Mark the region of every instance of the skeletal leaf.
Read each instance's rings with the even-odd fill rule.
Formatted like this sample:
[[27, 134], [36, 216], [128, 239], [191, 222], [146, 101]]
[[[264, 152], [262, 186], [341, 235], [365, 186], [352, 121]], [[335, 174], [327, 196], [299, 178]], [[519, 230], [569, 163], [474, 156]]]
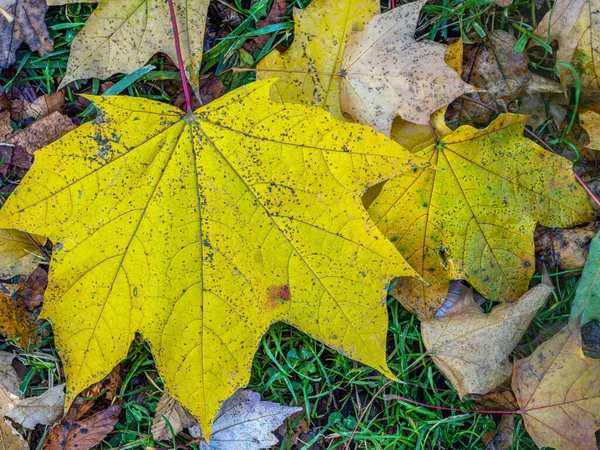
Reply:
[[407, 307], [416, 312], [420, 318], [431, 318], [443, 302], [450, 279], [465, 279], [486, 297], [501, 301], [515, 301], [527, 290], [530, 279], [534, 272], [534, 229], [537, 222], [547, 226], [566, 227], [591, 220], [593, 216], [585, 193], [572, 176], [572, 164], [565, 159], [548, 152], [523, 136], [524, 116], [504, 114], [485, 129], [478, 130], [469, 126], [462, 126], [441, 141], [415, 154], [430, 161], [436, 170], [418, 170], [387, 181], [381, 193], [369, 207], [369, 213], [378, 226], [429, 284], [416, 280], [400, 280], [393, 293]]
[[46, 242], [46, 238], [38, 236], [29, 236], [22, 232], [14, 230], [6, 230], [0, 229], [0, 279], [7, 280], [19, 275], [29, 276], [38, 266], [44, 260], [44, 256], [39, 251], [38, 246], [43, 246]]
[[62, 416], [64, 408], [64, 384], [52, 387], [39, 396], [26, 398], [20, 401], [13, 410], [5, 416], [26, 428], [33, 429], [37, 424], [52, 425]]
[[340, 73], [342, 69], [342, 57], [347, 40], [352, 30], [362, 28], [367, 21], [380, 11], [379, 0], [313, 0], [306, 9], [294, 9], [294, 41], [288, 50], [282, 54], [277, 49], [268, 54], [257, 66], [257, 79], [279, 78], [272, 89], [273, 98], [280, 101], [319, 106], [331, 113], [335, 118], [342, 119], [343, 115], [340, 108]]
[[595, 450], [597, 447], [594, 433], [600, 426], [600, 360], [589, 358], [583, 355], [579, 320], [575, 320], [552, 338], [539, 346], [531, 356], [514, 362], [514, 368], [512, 386], [520, 406], [526, 429], [538, 447], [550, 447], [558, 449], [584, 449]]
[[[577, 70], [581, 83], [581, 96], [584, 101], [595, 102], [600, 100], [600, 85], [598, 80], [600, 75], [600, 66], [598, 62], [600, 56], [598, 44], [600, 37], [600, 0], [557, 0], [552, 9], [548, 11], [533, 33], [543, 40], [558, 41], [558, 49], [556, 56], [556, 62], [564, 62], [569, 64]], [[568, 87], [574, 85], [574, 79], [570, 70], [566, 67], [558, 66], [563, 89], [567, 92]]]
[[29, 445], [17, 431], [13, 427], [9, 421], [5, 417], [13, 410], [20, 400], [19, 397], [11, 393], [0, 383], [0, 446], [5, 450], [29, 450]]
[[152, 343], [158, 367], [170, 393], [198, 418], [206, 435], [222, 401], [247, 382], [254, 353], [267, 326], [277, 320], [288, 322], [346, 355], [391, 376], [385, 358], [387, 320], [386, 283], [396, 276], [414, 276], [413, 270], [371, 221], [360, 199], [366, 188], [404, 171], [416, 169], [420, 160], [369, 127], [339, 122], [321, 109], [273, 102], [268, 94], [273, 81], [261, 81], [233, 91], [189, 116], [174, 107], [147, 100], [124, 97], [93, 98], [102, 112], [96, 122], [85, 125], [36, 154], [34, 165], [0, 212], [0, 226], [48, 236], [54, 243], [53, 260], [42, 315], [52, 321], [67, 377], [67, 405], [86, 386], [104, 377], [125, 356], [137, 330]]
[[574, 300], [572, 306], [570, 320], [573, 321], [581, 314], [581, 324], [583, 325], [592, 320], [596, 320], [600, 323], [600, 231], [592, 240], [590, 248], [590, 254], [578, 284]]
[[341, 110], [358, 122], [369, 125], [384, 134], [390, 135], [393, 119], [399, 117], [410, 122], [426, 125], [433, 112], [446, 105], [462, 94], [476, 92], [475, 88], [465, 83], [455, 71], [445, 63], [446, 46], [432, 41], [416, 41], [414, 35], [420, 11], [425, 0], [403, 5], [375, 17], [366, 24], [363, 30], [351, 34], [345, 47], [342, 65]]
[[200, 450], [253, 450], [268, 449], [278, 444], [278, 439], [272, 434], [282, 423], [285, 419], [294, 413], [302, 410], [302, 408], [286, 406], [271, 402], [261, 401], [258, 393], [243, 389], [238, 391], [224, 402], [220, 411], [216, 418], [211, 436], [210, 443], [200, 442]]
[[529, 291], [513, 304], [504, 304], [494, 307], [489, 314], [484, 314], [474, 300], [470, 290], [463, 300], [455, 304], [443, 318], [421, 321], [421, 330], [424, 344], [436, 365], [455, 388], [461, 398], [468, 394], [487, 394], [511, 377], [512, 365], [508, 357], [519, 342], [539, 308], [543, 305], [554, 289], [542, 283]]
[[8, 67], [15, 62], [16, 52], [22, 43], [26, 43], [30, 47], [32, 51], [37, 51], [41, 56], [53, 50], [53, 41], [50, 37], [45, 24], [45, 15], [48, 8], [44, 0], [0, 0], [0, 7], [14, 19], [10, 22], [5, 15], [0, 14], [0, 69]]
[[[154, 54], [161, 52], [166, 54], [177, 64], [177, 58], [168, 3], [162, 0], [100, 0], [96, 9], [72, 43], [67, 71], [59, 89], [72, 81], [92, 77], [105, 79], [116, 73], [130, 73], [145, 65]], [[182, 54], [187, 76], [194, 88], [198, 88], [198, 76], [202, 55], [205, 24], [209, 0], [174, 0], [174, 2], [180, 37]], [[66, 0], [53, 0], [51, 4], [56, 5], [77, 2]]]

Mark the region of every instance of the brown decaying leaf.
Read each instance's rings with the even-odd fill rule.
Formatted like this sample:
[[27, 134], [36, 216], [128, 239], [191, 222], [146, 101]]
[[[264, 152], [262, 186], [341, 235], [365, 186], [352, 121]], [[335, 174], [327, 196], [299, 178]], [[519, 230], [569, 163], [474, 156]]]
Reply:
[[54, 112], [63, 112], [65, 104], [65, 96], [64, 91], [61, 90], [53, 93], [44, 95], [39, 97], [32, 102], [26, 99], [16, 99], [11, 102], [11, 118], [17, 122], [30, 118], [39, 119], [45, 117]]
[[432, 41], [416, 41], [414, 35], [421, 8], [425, 2], [421, 1], [406, 4], [375, 17], [366, 24], [363, 30], [351, 34], [345, 47], [342, 65], [341, 102], [342, 111], [358, 122], [369, 125], [385, 135], [390, 135], [393, 119], [398, 116], [408, 121], [426, 125], [432, 113], [449, 103], [461, 94], [475, 92], [475, 88], [463, 82], [457, 74], [445, 62], [446, 46]]
[[22, 302], [29, 311], [32, 311], [39, 307], [43, 302], [44, 294], [48, 281], [48, 271], [41, 267], [38, 267], [25, 282], [21, 288], [19, 289], [17, 299]]
[[26, 349], [28, 343], [34, 339], [34, 330], [30, 319], [23, 305], [14, 301], [4, 293], [0, 292], [0, 334], [12, 339], [18, 339], [17, 344]]
[[536, 313], [553, 291], [553, 287], [541, 283], [526, 293], [515, 303], [495, 306], [489, 314], [484, 314], [474, 302], [471, 290], [451, 308], [443, 318], [421, 321], [421, 330], [424, 344], [436, 365], [453, 385], [461, 398], [468, 394], [484, 394], [491, 391], [510, 378], [512, 367], [508, 357], [520, 340]]
[[26, 43], [30, 47], [32, 51], [38, 51], [41, 56], [53, 50], [53, 42], [48, 33], [45, 23], [45, 15], [48, 7], [47, 6], [45, 0], [0, 0], [0, 7], [15, 18], [11, 23], [5, 16], [0, 15], [0, 68], [5, 68], [14, 63], [16, 58], [16, 52], [22, 43]]
[[16, 132], [5, 141], [5, 143], [17, 146], [20, 145], [31, 155], [36, 151], [48, 145], [76, 128], [76, 126], [68, 117], [63, 115], [58, 112], [54, 112], [49, 115], [33, 123], [27, 127]]
[[510, 414], [506, 414], [501, 417], [495, 433], [492, 437], [486, 444], [484, 450], [508, 450], [512, 448], [514, 434], [515, 422], [514, 415]]
[[519, 408], [518, 403], [512, 391], [508, 390], [498, 390], [484, 395], [472, 394], [467, 397], [476, 405], [478, 410], [495, 411], [513, 411], [517, 412]]
[[536, 229], [535, 244], [536, 256], [549, 265], [549, 270], [552, 271], [557, 267], [563, 270], [574, 270], [583, 268], [588, 258], [589, 245], [596, 232], [596, 228], [593, 222], [585, 226], [566, 229], [557, 229], [540, 226]]
[[184, 409], [178, 401], [169, 395], [165, 389], [157, 405], [152, 427], [152, 435], [155, 441], [169, 440], [172, 437], [170, 429], [166, 421], [170, 424], [175, 436], [184, 430], [198, 424], [198, 422], [188, 411]]
[[45, 450], [87, 450], [99, 444], [113, 429], [118, 420], [121, 409], [120, 405], [115, 404], [86, 418], [82, 418], [78, 410], [77, 405], [72, 406], [68, 413], [62, 420], [52, 427], [42, 447]]
[[65, 399], [64, 389], [65, 385], [61, 384], [50, 388], [40, 396], [26, 398], [20, 401], [13, 410], [9, 412], [6, 416], [14, 422], [19, 424], [26, 428], [33, 429], [39, 424], [48, 425], [52, 425], [62, 416], [64, 408], [64, 397]]
[[[507, 111], [508, 104], [517, 98], [524, 90], [532, 77], [528, 67], [529, 60], [526, 54], [522, 52], [514, 55], [513, 51], [517, 42], [516, 38], [503, 30], [493, 30], [485, 38], [473, 37], [473, 43], [464, 45], [463, 80], [483, 90], [473, 96], [486, 104], [497, 107], [502, 111]], [[459, 118], [464, 122], [471, 122], [477, 124], [487, 123], [491, 118], [491, 111], [473, 102], [463, 101]]]
[[14, 429], [9, 421], [4, 417], [8, 414], [15, 408], [15, 405], [20, 401], [19, 397], [11, 393], [0, 383], [0, 447], [4, 450], [29, 450], [29, 445], [18, 432]]
[[520, 406], [526, 429], [538, 447], [550, 447], [558, 449], [597, 449], [595, 432], [600, 426], [600, 360], [589, 358], [583, 355], [579, 320], [575, 320], [549, 340], [539, 346], [531, 356], [514, 362], [512, 386]]
[[[274, 0], [270, 11], [267, 17], [264, 19], [257, 21], [256, 28], [260, 29], [280, 22], [282, 17], [286, 16], [286, 0]], [[257, 44], [259, 48], [263, 48], [267, 43], [271, 37], [271, 34], [265, 34], [257, 36], [252, 40]]]

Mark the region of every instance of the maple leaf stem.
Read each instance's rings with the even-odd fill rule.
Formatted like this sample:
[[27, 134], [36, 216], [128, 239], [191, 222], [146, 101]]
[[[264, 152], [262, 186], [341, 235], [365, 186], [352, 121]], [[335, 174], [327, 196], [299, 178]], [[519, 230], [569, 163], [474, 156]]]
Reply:
[[[577, 173], [573, 171], [574, 176], [588, 194], [600, 208], [600, 200], [592, 191], [589, 187]], [[524, 130], [527, 135], [533, 138], [540, 144], [549, 151], [556, 154], [556, 151], [547, 143], [541, 138], [527, 128], [525, 126]], [[466, 96], [460, 96], [464, 99], [470, 101], [488, 109], [497, 113], [496, 109], [476, 99]]]
[[190, 92], [188, 84], [188, 80], [185, 72], [185, 68], [181, 50], [181, 45], [180, 41], [178, 28], [176, 15], [174, 7], [173, 0], [167, 0], [168, 2], [173, 31], [177, 57], [179, 69], [183, 87], [186, 105], [186, 112], [191, 115], [192, 111], [191, 106], [192, 105]]
[[390, 394], [384, 396], [384, 400], [399, 400], [403, 401], [420, 406], [430, 409], [464, 413], [496, 414], [500, 414], [504, 415], [511, 414], [524, 414], [521, 410], [510, 411], [506, 411], [482, 410], [463, 410], [458, 408], [448, 407], [443, 407], [434, 405], [430, 405], [423, 403], [402, 396]]

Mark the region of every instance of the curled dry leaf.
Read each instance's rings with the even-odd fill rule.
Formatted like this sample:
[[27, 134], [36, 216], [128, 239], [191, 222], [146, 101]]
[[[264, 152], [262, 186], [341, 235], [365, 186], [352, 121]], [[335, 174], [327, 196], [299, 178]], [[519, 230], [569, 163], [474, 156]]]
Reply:
[[390, 135], [393, 119], [399, 117], [410, 122], [425, 125], [429, 122], [430, 115], [462, 94], [476, 92], [475, 88], [463, 82], [456, 72], [445, 63], [446, 46], [432, 41], [416, 41], [414, 35], [420, 12], [425, 0], [402, 5], [385, 13], [377, 15], [366, 24], [363, 30], [351, 34], [346, 45], [342, 64], [341, 103], [342, 111], [358, 122], [371, 126], [385, 135]]
[[[598, 80], [600, 75], [600, 67], [598, 63], [598, 40], [600, 36], [600, 2], [596, 0], [558, 0], [534, 30], [534, 34], [543, 40], [558, 41], [558, 50], [556, 54], [556, 62], [564, 62], [577, 69], [581, 84], [581, 97], [584, 102], [595, 102], [600, 100], [600, 85]], [[565, 67], [558, 66], [563, 90], [567, 93], [569, 87], [574, 85], [574, 79], [570, 70]]]
[[600, 231], [593, 239], [590, 248], [590, 256], [578, 283], [577, 290], [573, 301], [570, 319], [573, 322], [581, 313], [581, 324], [584, 325], [592, 320], [596, 320], [600, 323]]
[[14, 230], [0, 229], [0, 279], [7, 280], [20, 275], [28, 276], [32, 274], [39, 264], [45, 260], [44, 255], [38, 250], [38, 246], [40, 247], [44, 246], [46, 242], [46, 238], [40, 236], [34, 235], [29, 236], [25, 233]]
[[28, 44], [32, 51], [37, 51], [42, 55], [53, 50], [53, 41], [50, 37], [45, 24], [45, 15], [48, 7], [47, 6], [45, 0], [0, 0], [0, 7], [14, 18], [11, 22], [4, 15], [0, 14], [0, 69], [6, 68], [15, 62], [16, 52], [22, 43]]
[[62, 416], [64, 408], [64, 391], [65, 385], [61, 384], [50, 388], [40, 396], [26, 398], [20, 401], [13, 410], [9, 412], [6, 416], [14, 422], [19, 424], [26, 428], [33, 429], [37, 424], [52, 425]]
[[257, 79], [278, 78], [272, 89], [273, 100], [319, 106], [326, 110], [339, 120], [344, 117], [340, 108], [340, 86], [341, 80], [339, 75], [342, 70], [342, 57], [347, 40], [352, 30], [361, 29], [367, 21], [380, 12], [380, 0], [313, 0], [306, 9], [294, 9], [294, 42], [284, 54], [275, 49], [257, 64]]
[[[70, 46], [70, 55], [66, 74], [59, 88], [75, 80], [87, 78], [95, 78], [106, 79], [117, 73], [130, 73], [144, 66], [153, 55], [160, 52], [165, 53], [177, 64], [177, 58], [168, 2], [159, 0], [100, 0], [98, 6]], [[201, 62], [206, 18], [209, 0], [173, 0], [179, 29], [182, 55], [187, 76], [194, 88], [198, 88], [198, 76]], [[48, 4], [55, 5], [80, 2], [71, 0], [50, 0]]]
[[548, 152], [523, 136], [523, 128], [527, 117], [503, 114], [482, 131], [464, 125], [435, 145], [430, 146], [414, 155], [429, 160], [438, 170], [420, 169], [389, 180], [384, 185], [381, 193], [369, 207], [369, 213], [378, 226], [429, 284], [416, 279], [401, 279], [392, 293], [404, 305], [417, 313], [421, 319], [431, 318], [443, 303], [450, 279], [465, 279], [485, 296], [500, 301], [515, 301], [526, 291], [534, 269], [534, 230], [538, 221], [547, 226], [566, 227], [589, 221], [594, 218], [584, 190], [578, 185], [572, 173], [572, 165], [568, 160]]
[[558, 449], [576, 449], [597, 450], [595, 432], [600, 426], [600, 360], [588, 358], [583, 354], [579, 321], [575, 320], [549, 340], [539, 346], [531, 356], [514, 362], [514, 368], [512, 386], [520, 406], [526, 429], [538, 447], [550, 447]]
[[468, 394], [485, 394], [492, 391], [510, 378], [512, 371], [512, 365], [508, 358], [522, 337], [536, 313], [553, 291], [552, 287], [541, 283], [529, 291], [513, 304], [506, 304], [495, 306], [489, 314], [484, 314], [473, 300], [472, 290], [453, 306], [443, 318], [421, 321], [421, 331], [424, 344], [436, 365], [455, 388], [461, 398]]
[[593, 222], [583, 227], [578, 227], [567, 229], [557, 229], [542, 227], [537, 227], [535, 235], [535, 248], [537, 257], [549, 265], [549, 269], [552, 271], [557, 267], [563, 270], [574, 270], [583, 268], [588, 260], [588, 251], [589, 245], [596, 232], [596, 228]]
[[25, 282], [18, 291], [17, 300], [23, 303], [28, 311], [33, 311], [43, 303], [44, 294], [48, 281], [48, 273], [43, 267], [38, 267]]
[[20, 400], [19, 397], [11, 393], [0, 383], [0, 444], [4, 450], [29, 450], [29, 445], [17, 431], [13, 427], [9, 421], [5, 417], [13, 410]]
[[185, 429], [188, 429], [193, 426], [198, 426], [198, 421], [174, 398], [165, 390], [162, 395], [157, 405], [152, 425], [152, 435], [155, 441], [160, 441], [172, 438], [171, 429], [174, 436], [177, 435]]
[[0, 212], [0, 226], [47, 235], [55, 244], [43, 315], [53, 322], [58, 349], [65, 362], [68, 405], [79, 391], [103, 377], [125, 357], [137, 330], [152, 344], [157, 364], [169, 392], [197, 417], [207, 435], [222, 402], [248, 381], [253, 357], [263, 334], [274, 321], [286, 321], [335, 349], [392, 377], [386, 362], [387, 284], [394, 276], [416, 274], [370, 219], [359, 198], [368, 187], [405, 171], [413, 171], [422, 161], [369, 127], [337, 121], [321, 109], [273, 102], [269, 95], [273, 80], [252, 83], [226, 95], [186, 117], [177, 108], [149, 100], [118, 96], [93, 99], [102, 112], [99, 119], [80, 128], [37, 154], [34, 165]]

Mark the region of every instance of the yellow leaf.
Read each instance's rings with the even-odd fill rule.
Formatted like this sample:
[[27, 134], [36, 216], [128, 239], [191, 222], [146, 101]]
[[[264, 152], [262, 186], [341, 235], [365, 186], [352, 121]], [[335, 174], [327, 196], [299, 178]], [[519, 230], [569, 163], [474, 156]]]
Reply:
[[[594, 102], [600, 100], [600, 65], [598, 64], [597, 43], [600, 38], [600, 0], [558, 0], [552, 10], [548, 11], [533, 33], [543, 40], [558, 41], [559, 47], [556, 53], [556, 61], [568, 63], [577, 70], [581, 83], [581, 96], [584, 101]], [[558, 66], [563, 89], [566, 93], [569, 86], [574, 86], [574, 77], [568, 68]]]
[[272, 90], [273, 98], [281, 101], [313, 105], [324, 108], [336, 118], [342, 119], [343, 115], [340, 108], [340, 72], [342, 68], [342, 58], [347, 39], [353, 29], [359, 29], [370, 19], [380, 11], [379, 0], [314, 0], [306, 9], [294, 9], [294, 41], [288, 50], [282, 54], [276, 50], [268, 54], [257, 66], [257, 79], [279, 77]]
[[512, 386], [520, 406], [526, 429], [538, 447], [549, 447], [559, 449], [580, 449], [597, 450], [595, 433], [600, 427], [600, 360], [589, 358], [583, 354], [579, 319], [564, 328], [552, 338], [539, 346], [531, 356], [514, 362]]
[[45, 260], [45, 256], [41, 254], [38, 248], [44, 246], [46, 242], [46, 238], [39, 236], [31, 236], [31, 238], [24, 233], [14, 230], [4, 230], [0, 229], [0, 279], [7, 280], [19, 275], [29, 276], [38, 266], [41, 262]]
[[124, 97], [93, 98], [102, 111], [95, 123], [88, 123], [36, 154], [35, 164], [0, 213], [0, 226], [46, 235], [55, 245], [43, 315], [52, 321], [67, 377], [67, 406], [79, 391], [104, 377], [126, 354], [136, 331], [152, 344], [156, 362], [171, 395], [198, 417], [206, 436], [221, 402], [248, 381], [252, 359], [262, 335], [272, 322], [284, 320], [346, 355], [371, 366], [391, 377], [385, 358], [387, 321], [386, 284], [392, 277], [415, 274], [390, 242], [383, 237], [362, 206], [361, 197], [367, 187], [406, 170], [414, 170], [420, 160], [369, 127], [339, 122], [321, 109], [273, 102], [269, 96], [272, 80], [253, 83], [229, 94], [188, 116], [173, 107], [144, 99]]
[[553, 288], [545, 284], [541, 284], [534, 287], [513, 304], [496, 305], [489, 314], [484, 314], [473, 300], [472, 289], [450, 309], [446, 315], [441, 318], [435, 318], [421, 322], [421, 331], [424, 345], [436, 365], [455, 388], [461, 398], [468, 394], [485, 394], [492, 391], [511, 377], [512, 365], [508, 358], [521, 339], [538, 310], [552, 293]]
[[[176, 65], [177, 58], [168, 3], [162, 0], [100, 0], [96, 9], [72, 43], [67, 71], [59, 89], [71, 82], [79, 79], [96, 78], [105, 79], [116, 73], [130, 73], [143, 66], [155, 54], [161, 52], [167, 54]], [[209, 0], [174, 0], [181, 43], [181, 49], [187, 75], [193, 87], [198, 89], [198, 77], [202, 56], [205, 25]], [[52, 0], [52, 5], [75, 3], [71, 0]]]
[[533, 233], [537, 223], [553, 227], [567, 227], [591, 220], [593, 216], [585, 193], [572, 176], [572, 164], [567, 160], [546, 151], [522, 135], [526, 116], [503, 114], [482, 131], [466, 125], [459, 128], [439, 143], [414, 154], [430, 161], [435, 170], [418, 170], [386, 181], [381, 193], [369, 208], [369, 213], [379, 227], [429, 285], [417, 280], [401, 280], [393, 294], [421, 318], [430, 318], [443, 303], [450, 279], [465, 279], [484, 295], [499, 301], [515, 301], [526, 291], [535, 266]]
[[410, 122], [427, 125], [430, 115], [462, 94], [474, 92], [478, 90], [464, 82], [456, 72], [444, 62], [447, 46], [428, 40], [416, 41], [414, 37], [420, 11], [426, 0], [422, 0], [400, 6], [385, 13], [376, 16], [367, 23], [362, 31], [352, 33], [345, 48], [342, 65], [343, 71], [341, 89], [341, 109], [357, 122], [369, 125], [384, 134], [390, 135], [393, 119], [398, 116]]

